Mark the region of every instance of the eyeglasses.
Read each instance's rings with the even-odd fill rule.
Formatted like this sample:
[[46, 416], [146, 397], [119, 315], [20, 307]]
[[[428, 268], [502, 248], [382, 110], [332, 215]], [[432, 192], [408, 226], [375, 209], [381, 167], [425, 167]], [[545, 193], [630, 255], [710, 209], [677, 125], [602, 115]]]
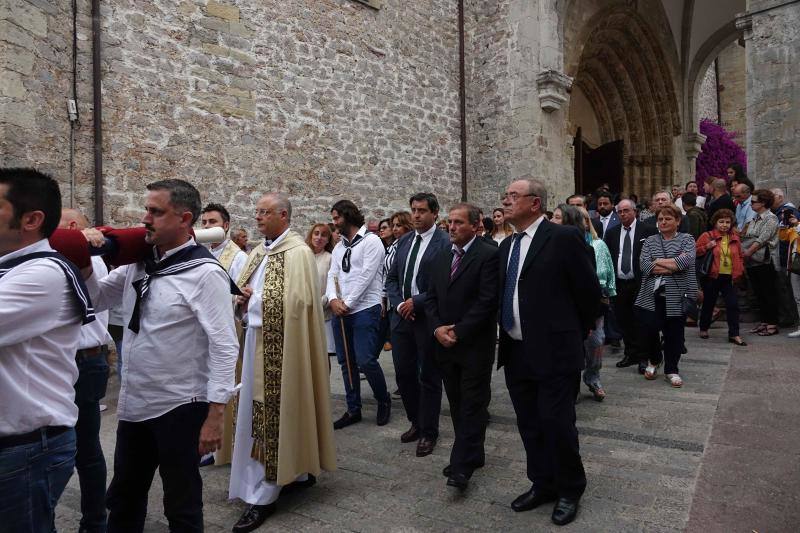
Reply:
[[270, 209], [266, 209], [260, 208], [262, 209], [255, 209], [254, 211], [254, 215], [257, 216], [265, 216], [273, 212], [274, 211]]
[[524, 197], [539, 197], [534, 194], [521, 194], [513, 192], [503, 194], [500, 198], [501, 202], [509, 198], [512, 202], [516, 202], [519, 198]]

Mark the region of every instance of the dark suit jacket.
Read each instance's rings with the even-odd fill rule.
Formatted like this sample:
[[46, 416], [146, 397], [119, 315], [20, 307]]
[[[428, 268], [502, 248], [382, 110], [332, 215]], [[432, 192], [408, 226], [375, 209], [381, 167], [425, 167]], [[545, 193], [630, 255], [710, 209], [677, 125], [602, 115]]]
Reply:
[[[649, 236], [654, 235], [659, 232], [655, 226], [645, 224], [637, 221], [633, 239], [632, 259], [635, 279], [639, 282], [641, 281], [641, 273], [639, 260], [644, 240]], [[609, 249], [616, 274], [617, 270], [618, 259], [621, 252], [619, 244], [621, 231], [623, 231], [623, 227], [621, 224], [607, 230], [604, 241]]]
[[460, 357], [487, 357], [493, 361], [496, 335], [496, 314], [499, 303], [497, 287], [498, 279], [498, 248], [496, 243], [490, 244], [481, 238], [476, 238], [467, 250], [451, 282], [450, 275], [453, 254], [450, 248], [440, 251], [431, 268], [426, 301], [426, 313], [430, 332], [443, 325], [455, 324], [455, 331], [458, 341], [452, 348], [445, 348], [436, 341], [437, 351], [442, 355]]
[[[600, 307], [601, 291], [597, 276], [586, 247], [584, 236], [576, 227], [560, 226], [543, 219], [535, 234], [520, 270], [518, 285], [519, 308], [523, 341], [531, 375], [542, 377], [579, 371], [584, 365], [583, 339], [594, 326], [596, 318], [602, 314]], [[506, 239], [501, 243], [499, 252], [500, 266], [498, 293], [501, 304], [505, 284], [506, 272], [512, 239]], [[498, 367], [504, 366], [511, 355], [511, 339], [501, 326], [498, 359]]]
[[[710, 224], [711, 219], [716, 211], [720, 209], [728, 209], [736, 213], [736, 208], [733, 199], [729, 194], [725, 194], [714, 200], [712, 195], [707, 197], [705, 208], [708, 218]], [[710, 226], [709, 229], [713, 229]]]
[[498, 247], [498, 243], [495, 241], [491, 235], [487, 233], [487, 234], [481, 237], [478, 237], [479, 240], [483, 240], [486, 243], [492, 245], [496, 248]]
[[[440, 229], [436, 229], [420, 261], [416, 282], [419, 294], [412, 297], [415, 311], [415, 323], [424, 324], [425, 316], [425, 302], [428, 283], [428, 272], [434, 259], [442, 249], [450, 247], [449, 235]], [[396, 310], [397, 306], [404, 301], [403, 292], [404, 273], [414, 240], [417, 232], [413, 231], [402, 236], [399, 240], [394, 262], [387, 275], [385, 286], [391, 308]], [[393, 329], [404, 319], [396, 312], [391, 314], [391, 328]]]
[[[603, 226], [598, 213], [598, 218], [593, 218], [592, 223], [598, 236], [602, 239], [604, 238]], [[611, 216], [606, 229], [610, 229], [617, 225], [619, 225], [621, 222], [616, 212], [612, 212]]]

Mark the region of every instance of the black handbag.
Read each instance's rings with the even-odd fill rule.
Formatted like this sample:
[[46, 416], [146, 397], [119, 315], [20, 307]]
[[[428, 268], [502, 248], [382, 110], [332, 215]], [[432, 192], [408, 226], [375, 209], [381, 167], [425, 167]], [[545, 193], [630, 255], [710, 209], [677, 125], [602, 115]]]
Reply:
[[702, 278], [707, 278], [710, 274], [712, 270], [713, 266], [714, 256], [714, 250], [712, 249], [706, 251], [705, 255], [701, 258], [697, 260], [696, 264], [696, 268], [698, 275]]

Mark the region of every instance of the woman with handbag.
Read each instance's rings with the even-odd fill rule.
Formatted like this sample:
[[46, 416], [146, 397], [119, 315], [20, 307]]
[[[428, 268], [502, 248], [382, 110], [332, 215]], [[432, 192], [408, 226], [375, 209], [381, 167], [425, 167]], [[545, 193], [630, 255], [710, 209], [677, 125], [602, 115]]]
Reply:
[[[681, 387], [683, 383], [678, 367], [684, 340], [684, 326], [688, 309], [695, 305], [697, 294], [697, 282], [695, 272], [695, 242], [691, 235], [677, 232], [682, 213], [676, 206], [669, 204], [656, 209], [657, 225], [660, 233], [649, 237], [644, 242], [640, 257], [642, 281], [635, 305], [646, 327], [658, 330], [663, 336], [663, 354], [665, 377], [672, 387]], [[659, 346], [654, 346], [644, 374], [646, 379], [653, 380], [662, 361], [662, 353]]]
[[713, 215], [711, 223], [713, 230], [701, 234], [696, 244], [696, 254], [700, 262], [700, 275], [704, 278], [703, 283], [704, 298], [699, 323], [699, 336], [703, 339], [709, 339], [708, 332], [718, 294], [722, 294], [725, 304], [728, 327], [728, 341], [739, 346], [748, 345], [741, 339], [739, 329], [739, 313], [737, 293], [735, 285], [744, 275], [744, 267], [740, 237], [734, 229], [735, 216], [733, 212], [727, 209], [720, 209]]
[[753, 191], [751, 205], [756, 214], [755, 218], [745, 226], [742, 237], [742, 247], [747, 275], [758, 302], [761, 323], [750, 331], [761, 336], [770, 336], [779, 333], [777, 305], [774, 300], [776, 280], [776, 274], [772, 255], [778, 248], [778, 230], [779, 222], [777, 216], [770, 211], [774, 201], [774, 195], [770, 190], [761, 189]]

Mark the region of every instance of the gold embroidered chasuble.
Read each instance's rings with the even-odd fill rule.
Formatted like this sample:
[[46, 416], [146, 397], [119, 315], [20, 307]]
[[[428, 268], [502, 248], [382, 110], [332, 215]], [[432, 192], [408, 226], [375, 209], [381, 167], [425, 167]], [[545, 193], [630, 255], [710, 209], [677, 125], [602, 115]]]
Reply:
[[252, 251], [238, 281], [238, 286], [245, 286], [266, 255], [268, 255], [262, 291], [262, 328], [258, 331], [254, 369], [252, 436], [254, 440], [251, 456], [263, 464], [267, 481], [286, 486], [303, 473], [319, 474], [321, 470], [334, 470], [336, 465], [330, 405], [329, 377], [323, 315], [317, 270], [313, 253], [298, 233], [291, 231], [273, 249], [267, 250], [263, 243]]
[[222, 252], [219, 258], [219, 262], [220, 262], [228, 273], [236, 256], [242, 249], [231, 240], [228, 238], [227, 243]]

